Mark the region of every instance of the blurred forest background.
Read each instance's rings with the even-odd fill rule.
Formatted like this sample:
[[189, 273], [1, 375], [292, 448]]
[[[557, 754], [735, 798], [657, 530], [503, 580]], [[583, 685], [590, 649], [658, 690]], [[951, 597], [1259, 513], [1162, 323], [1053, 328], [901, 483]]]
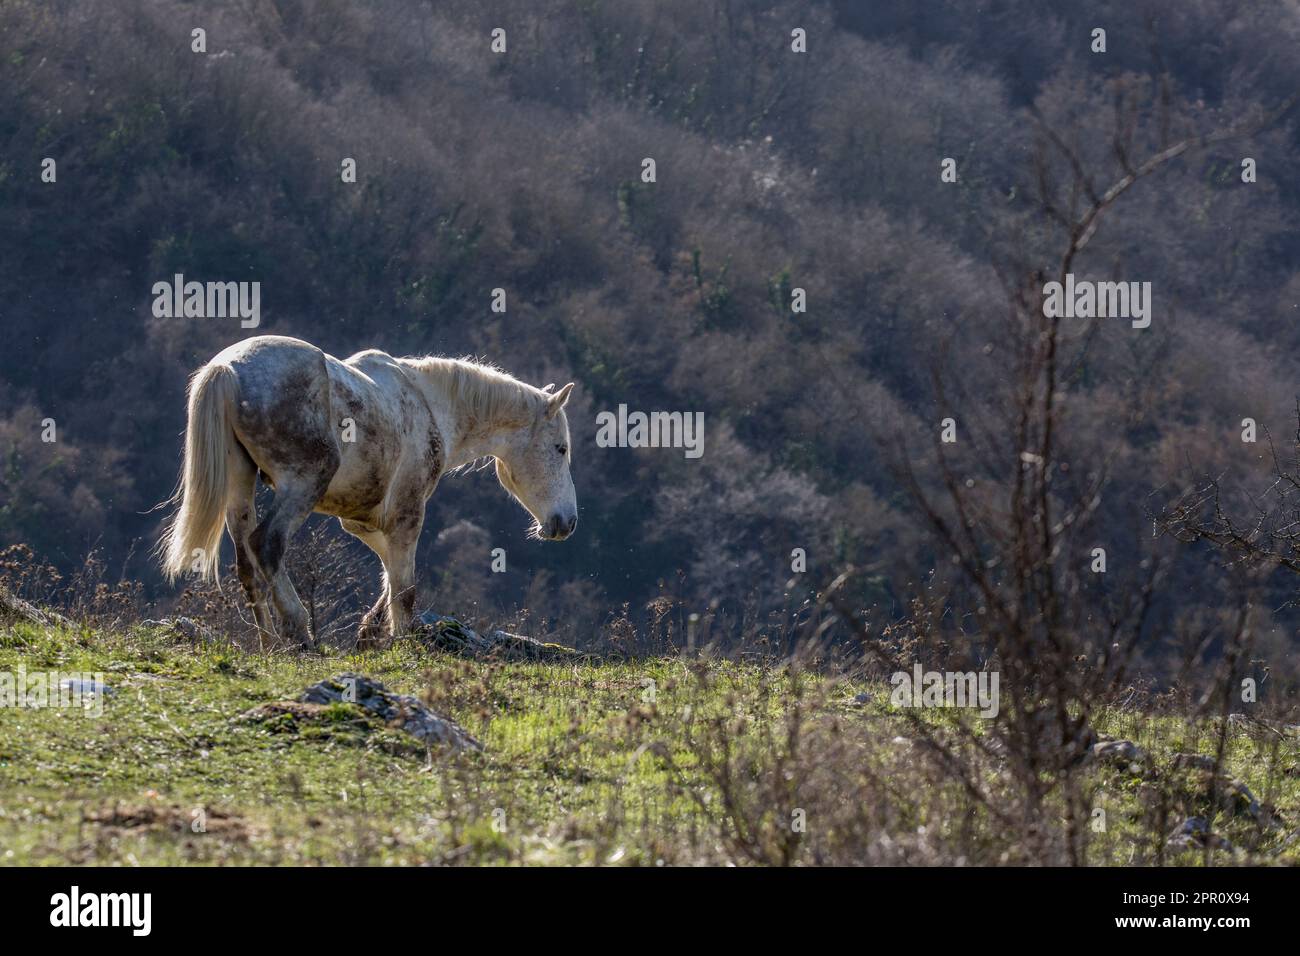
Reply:
[[[23, 544], [68, 574], [94, 552], [107, 581], [138, 580], [154, 599], [167, 599], [149, 554], [179, 467], [186, 376], [224, 346], [251, 333], [298, 335], [341, 357], [372, 346], [397, 354], [476, 354], [533, 383], [578, 381], [569, 409], [581, 520], [576, 538], [561, 546], [525, 541], [526, 518], [485, 472], [445, 481], [433, 498], [418, 561], [425, 607], [498, 619], [525, 609], [539, 631], [566, 632], [579, 644], [624, 618], [634, 628], [678, 611], [708, 613], [736, 633], [797, 622], [811, 593], [853, 564], [852, 604], [885, 623], [963, 586], [899, 476], [910, 471], [921, 490], [943, 486], [934, 443], [942, 417], [956, 418], [959, 436], [1008, 434], [1009, 278], [1051, 273], [1062, 243], [1047, 200], [1077, 192], [1076, 161], [1102, 189], [1122, 176], [1131, 155], [1276, 111], [1300, 86], [1300, 8], [1293, 0], [1160, 2], [637, 0], [475, 0], [471, 2], [301, 0], [0, 0], [0, 545]], [[1153, 533], [1152, 507], [1207, 475], [1220, 476], [1240, 507], [1269, 483], [1267, 445], [1240, 441], [1246, 416], [1286, 445], [1295, 433], [1300, 333], [1300, 176], [1293, 114], [1244, 137], [1188, 151], [1137, 184], [1107, 214], [1072, 270], [1082, 278], [1152, 282], [1152, 327], [1101, 322], [1063, 379], [1057, 459], [1078, 476], [1100, 476], [1087, 538], [1062, 559], [1085, 569], [1094, 545], [1109, 552], [1096, 603], [1137, 586], [1157, 556], [1169, 563], [1143, 627], [1147, 660], [1159, 661], [1184, 634], [1212, 634], [1236, 602], [1234, 581], [1202, 543], [1188, 548]], [[705, 412], [705, 454], [595, 447], [595, 413], [618, 406]], [[261, 281], [262, 322], [153, 318], [151, 285], [180, 272], [188, 279]], [[1254, 628], [1267, 647], [1293, 648], [1292, 583], [1275, 575], [1257, 582]], [[359, 547], [318, 516], [299, 541], [334, 559]], [[379, 565], [361, 549], [350, 588], [358, 610], [377, 594]], [[507, 549], [508, 573], [490, 572], [491, 548]], [[57, 184], [40, 182], [42, 158], [57, 159]], [[343, 158], [357, 159], [357, 183], [340, 182]], [[43, 418], [58, 422], [58, 443], [41, 443]], [[807, 54], [791, 51], [792, 28], [807, 30]], [[958, 182], [940, 181], [943, 158], [957, 160]], [[507, 290], [508, 312], [490, 311], [493, 288]], [[657, 183], [641, 182], [642, 158], [656, 159]], [[1090, 52], [1093, 28], [1107, 30], [1106, 53]], [[1258, 182], [1240, 180], [1245, 156], [1258, 162]], [[506, 29], [508, 52], [490, 52], [495, 27]], [[792, 289], [806, 289], [807, 312], [790, 311]], [[191, 52], [193, 28], [206, 29], [207, 53]], [[806, 550], [807, 572], [791, 572], [792, 549]]]

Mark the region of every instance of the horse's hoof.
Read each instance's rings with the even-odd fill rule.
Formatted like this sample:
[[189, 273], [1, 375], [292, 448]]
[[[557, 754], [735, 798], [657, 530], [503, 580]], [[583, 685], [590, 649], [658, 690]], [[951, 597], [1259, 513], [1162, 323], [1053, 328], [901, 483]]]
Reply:
[[382, 639], [385, 635], [382, 625], [369, 622], [363, 622], [358, 629], [357, 633], [356, 646], [357, 651], [377, 650]]
[[300, 651], [305, 652], [314, 652], [318, 651], [318, 647], [311, 635], [309, 631], [291, 631], [283, 635], [286, 645], [291, 648], [295, 648]]

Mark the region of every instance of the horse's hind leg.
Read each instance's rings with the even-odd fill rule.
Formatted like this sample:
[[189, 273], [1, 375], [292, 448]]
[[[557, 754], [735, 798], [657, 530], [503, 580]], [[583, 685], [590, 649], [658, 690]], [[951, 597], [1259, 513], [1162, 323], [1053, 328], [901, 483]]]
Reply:
[[306, 648], [314, 647], [307, 612], [295, 590], [284, 565], [285, 550], [289, 541], [312, 511], [327, 487], [334, 469], [328, 469], [329, 473], [309, 481], [302, 479], [291, 481], [278, 477], [276, 494], [266, 516], [250, 537], [250, 543], [265, 579], [269, 582], [272, 598], [279, 616], [281, 636]]
[[235, 433], [271, 481], [276, 491], [266, 515], [249, 537], [249, 544], [275, 606], [282, 636], [308, 647], [313, 645], [308, 616], [284, 568], [285, 551], [293, 535], [324, 496], [342, 460], [331, 405], [329, 372], [323, 353], [303, 343], [261, 341], [246, 357], [247, 367], [237, 366], [240, 382], [240, 400], [236, 410]]
[[256, 483], [256, 467], [242, 450], [232, 460], [230, 470], [230, 497], [227, 505], [226, 522], [228, 532], [234, 542], [237, 574], [253, 614], [259, 633], [259, 641], [271, 631], [271, 619], [254, 555], [248, 541], [256, 523], [255, 497]]

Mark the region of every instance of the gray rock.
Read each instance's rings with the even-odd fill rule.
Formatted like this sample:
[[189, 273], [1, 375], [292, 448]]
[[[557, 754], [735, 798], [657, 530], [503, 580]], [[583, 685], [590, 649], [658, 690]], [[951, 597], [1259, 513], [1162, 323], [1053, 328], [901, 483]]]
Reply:
[[93, 679], [68, 678], [60, 681], [60, 689], [67, 690], [74, 694], [103, 696], [116, 694], [116, 690], [107, 684]]
[[48, 628], [58, 627], [71, 628], [75, 626], [71, 620], [55, 611], [37, 606], [16, 596], [4, 588], [0, 586], [0, 622], [24, 621]]
[[190, 640], [197, 640], [205, 642], [215, 642], [218, 638], [210, 628], [188, 617], [179, 617], [174, 619], [165, 618], [159, 620], [149, 619], [141, 622], [142, 626], [155, 627], [170, 630]]
[[437, 649], [473, 658], [496, 657], [511, 660], [564, 660], [583, 656], [576, 649], [498, 630], [482, 635], [452, 616], [439, 615], [431, 611], [420, 616], [420, 622], [423, 626], [423, 639]]
[[483, 751], [483, 746], [454, 721], [437, 715], [415, 697], [391, 693], [382, 683], [355, 673], [343, 673], [309, 686], [298, 700], [309, 704], [354, 703], [392, 725], [428, 744], [449, 746], [458, 751], [470, 750]]
[[1256, 738], [1269, 738], [1274, 736], [1289, 740], [1300, 738], [1300, 725], [1288, 724], [1283, 721], [1240, 713], [1229, 714], [1227, 719], [1229, 726], [1236, 728]]
[[1206, 834], [1210, 832], [1208, 821], [1200, 817], [1188, 817], [1170, 835], [1171, 840], [1177, 837], [1194, 837]]
[[1175, 753], [1172, 759], [1172, 765], [1174, 769], [1193, 769], [1214, 771], [1217, 761], [1212, 756], [1189, 753]]
[[1090, 757], [1102, 763], [1129, 769], [1146, 761], [1146, 753], [1132, 741], [1124, 740], [1108, 740], [1096, 743], [1089, 750]]
[[1232, 813], [1247, 816], [1259, 822], [1263, 816], [1260, 803], [1242, 780], [1223, 777], [1216, 781], [1219, 797], [1223, 805]]
[[1202, 817], [1188, 817], [1170, 834], [1166, 845], [1175, 849], [1185, 849], [1202, 848], [1207, 846], [1232, 851], [1234, 848], [1230, 841], [1211, 832], [1208, 822]]

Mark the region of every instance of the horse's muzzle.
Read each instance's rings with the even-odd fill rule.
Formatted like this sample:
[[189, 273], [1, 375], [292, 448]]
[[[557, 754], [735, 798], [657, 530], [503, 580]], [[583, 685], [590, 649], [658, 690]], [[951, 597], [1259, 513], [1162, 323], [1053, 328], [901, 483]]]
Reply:
[[570, 536], [576, 528], [577, 520], [576, 514], [566, 519], [558, 514], [552, 516], [542, 528], [545, 539], [557, 541], [563, 540]]

